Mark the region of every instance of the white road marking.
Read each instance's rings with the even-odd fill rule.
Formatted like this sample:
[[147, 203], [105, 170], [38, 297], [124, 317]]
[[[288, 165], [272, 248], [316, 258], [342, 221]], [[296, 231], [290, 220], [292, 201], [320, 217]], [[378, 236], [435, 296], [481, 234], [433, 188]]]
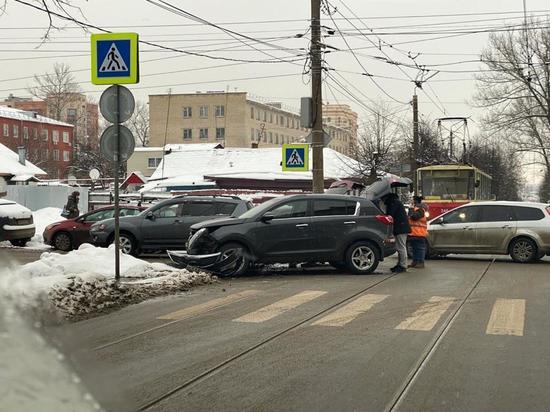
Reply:
[[322, 318], [314, 322], [312, 325], [339, 327], [343, 326], [352, 321], [358, 316], [372, 308], [376, 304], [382, 301], [390, 295], [371, 294], [367, 294], [360, 297]]
[[455, 298], [450, 297], [444, 297], [434, 296], [429, 299], [429, 301], [418, 308], [413, 314], [398, 325], [395, 329], [403, 330], [424, 331], [428, 331], [432, 330], [439, 320], [452, 304]]
[[158, 317], [157, 319], [166, 320], [180, 320], [189, 318], [201, 314], [206, 313], [219, 308], [245, 299], [251, 296], [258, 294], [259, 290], [246, 290], [220, 298], [214, 299], [201, 304], [186, 308]]
[[328, 293], [324, 291], [313, 291], [307, 290], [264, 307], [256, 311], [244, 315], [234, 320], [236, 322], [259, 323], [269, 320], [281, 314]]
[[492, 312], [487, 326], [486, 333], [492, 335], [504, 335], [523, 336], [524, 330], [525, 308], [525, 299], [506, 299], [498, 298], [493, 306]]

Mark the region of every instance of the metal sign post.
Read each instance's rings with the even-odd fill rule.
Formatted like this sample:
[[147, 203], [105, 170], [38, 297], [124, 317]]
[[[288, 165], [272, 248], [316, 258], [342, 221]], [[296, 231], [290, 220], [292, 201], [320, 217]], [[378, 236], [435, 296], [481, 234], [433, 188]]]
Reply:
[[115, 253], [115, 278], [118, 282], [120, 278], [120, 220], [119, 189], [120, 181], [119, 177], [121, 161], [125, 161], [133, 154], [135, 143], [134, 138], [130, 130], [120, 124], [130, 119], [135, 107], [135, 101], [131, 92], [119, 84], [133, 84], [139, 82], [139, 62], [138, 35], [134, 33], [109, 33], [107, 34], [93, 34], [91, 38], [92, 61], [91, 70], [93, 84], [113, 84], [102, 95], [100, 99], [100, 110], [105, 119], [114, 124], [103, 132], [100, 142], [100, 148], [103, 155], [114, 163], [114, 213], [115, 231], [114, 235]]

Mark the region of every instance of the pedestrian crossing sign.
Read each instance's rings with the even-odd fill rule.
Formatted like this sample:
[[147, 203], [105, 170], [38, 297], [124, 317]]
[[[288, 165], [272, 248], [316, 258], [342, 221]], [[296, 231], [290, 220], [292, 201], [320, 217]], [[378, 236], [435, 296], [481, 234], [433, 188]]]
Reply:
[[91, 71], [92, 83], [97, 85], [112, 84], [134, 84], [139, 82], [138, 33], [107, 33], [105, 34], [91, 34]]
[[282, 164], [282, 171], [309, 171], [309, 144], [283, 144], [282, 155], [283, 159]]

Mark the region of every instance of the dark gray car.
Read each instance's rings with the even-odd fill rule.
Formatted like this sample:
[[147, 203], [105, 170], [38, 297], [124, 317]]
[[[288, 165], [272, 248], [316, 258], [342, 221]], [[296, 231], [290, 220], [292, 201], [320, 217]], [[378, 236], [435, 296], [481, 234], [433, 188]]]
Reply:
[[[122, 217], [120, 221], [120, 241], [121, 249], [124, 253], [137, 255], [144, 250], [184, 249], [189, 234], [190, 226], [206, 220], [228, 217], [237, 217], [253, 207], [251, 203], [236, 197], [181, 196], [168, 199], [153, 206], [136, 216]], [[95, 223], [90, 230], [92, 243], [99, 246], [106, 246], [112, 243], [114, 238], [114, 218]]]
[[385, 257], [395, 252], [391, 217], [384, 215], [374, 203], [364, 198], [336, 195], [298, 195], [274, 199], [248, 211], [237, 219], [226, 219], [201, 223], [193, 226], [187, 252], [169, 251], [170, 259], [183, 266], [196, 266], [223, 275], [240, 275], [253, 263], [276, 263], [329, 262], [337, 268], [346, 268], [355, 273], [371, 273]]

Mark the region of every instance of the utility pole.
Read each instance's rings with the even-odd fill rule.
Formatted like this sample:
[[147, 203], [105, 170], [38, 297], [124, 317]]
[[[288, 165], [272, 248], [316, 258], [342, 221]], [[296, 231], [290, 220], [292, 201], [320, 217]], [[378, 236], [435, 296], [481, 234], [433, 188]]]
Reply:
[[414, 188], [414, 194], [418, 196], [417, 172], [418, 166], [419, 144], [419, 133], [418, 110], [418, 101], [416, 93], [413, 96], [412, 104], [413, 108], [413, 139], [412, 156], [411, 163], [412, 177]]
[[312, 134], [312, 148], [313, 166], [312, 170], [313, 178], [313, 193], [324, 193], [324, 181], [323, 148], [324, 144], [323, 133], [322, 104], [322, 75], [321, 52], [321, 27], [320, 23], [321, 11], [321, 0], [311, 0], [311, 62], [312, 84], [312, 113], [313, 117]]

